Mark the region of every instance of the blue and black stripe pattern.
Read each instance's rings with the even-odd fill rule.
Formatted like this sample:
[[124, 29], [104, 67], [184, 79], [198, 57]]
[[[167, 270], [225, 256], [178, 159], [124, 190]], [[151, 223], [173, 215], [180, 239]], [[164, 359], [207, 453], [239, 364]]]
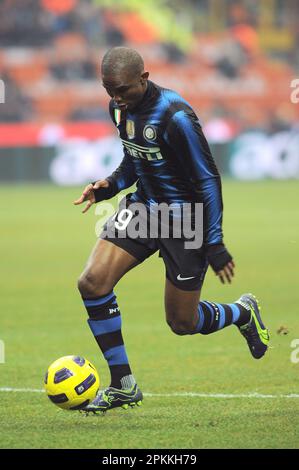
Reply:
[[238, 325], [247, 323], [250, 318], [250, 312], [240, 305], [235, 303], [229, 304], [222, 304], [206, 301], [200, 301], [198, 308], [199, 319], [195, 333], [208, 334], [218, 331], [232, 324]]
[[[124, 158], [119, 167], [114, 171], [109, 180], [114, 189], [114, 194], [128, 187], [137, 181], [137, 190], [131, 195], [131, 200], [135, 202], [142, 202], [148, 207], [159, 202], [182, 204], [186, 202], [199, 202], [204, 204], [204, 243], [209, 244], [222, 243], [222, 213], [223, 209], [221, 184], [220, 177], [199, 120], [191, 106], [178, 93], [161, 87], [148, 80], [148, 86], [143, 98], [135, 109], [120, 112], [115, 102], [111, 99], [110, 106], [110, 115], [117, 128], [124, 147]], [[118, 119], [114, 116], [117, 110]]]
[[113, 291], [105, 295], [92, 299], [83, 299], [84, 304], [89, 315], [88, 324], [107, 362], [111, 373], [111, 386], [117, 388], [121, 388], [121, 382], [122, 377], [132, 374], [129, 364], [127, 354], [125, 348], [121, 330], [122, 325], [120, 311]]

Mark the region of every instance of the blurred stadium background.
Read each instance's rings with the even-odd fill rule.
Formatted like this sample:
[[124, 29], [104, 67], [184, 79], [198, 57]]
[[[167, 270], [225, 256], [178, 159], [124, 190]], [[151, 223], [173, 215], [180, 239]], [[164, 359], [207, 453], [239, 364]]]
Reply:
[[99, 72], [100, 59], [107, 48], [117, 45], [127, 45], [138, 49], [143, 56], [151, 79], [161, 85], [175, 89], [187, 99], [199, 114], [221, 173], [240, 179], [283, 178], [299, 178], [299, 105], [291, 102], [292, 80], [299, 76], [299, 4], [294, 0], [185, 0], [183, 6], [179, 0], [32, 0], [2, 0], [0, 4], [0, 76], [5, 86], [5, 103], [0, 104], [0, 180], [17, 182], [32, 181], [52, 181], [61, 185], [80, 184], [109, 174], [121, 158], [120, 146], [107, 112], [108, 98], [100, 83]]

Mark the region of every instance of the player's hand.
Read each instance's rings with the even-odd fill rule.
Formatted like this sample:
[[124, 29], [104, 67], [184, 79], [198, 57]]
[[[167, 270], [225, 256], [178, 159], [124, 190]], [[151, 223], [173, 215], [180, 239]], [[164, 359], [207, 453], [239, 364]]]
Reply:
[[103, 179], [105, 180], [100, 180], [94, 183], [91, 183], [86, 186], [83, 191], [82, 195], [76, 200], [72, 202], [76, 205], [79, 205], [86, 201], [87, 201], [87, 203], [85, 207], [82, 211], [82, 213], [86, 213], [89, 209], [96, 201], [94, 190], [101, 188], [108, 188], [109, 184], [108, 180]]
[[232, 279], [234, 275], [234, 271], [235, 265], [233, 260], [231, 260], [224, 268], [216, 273], [216, 274], [221, 282], [224, 284], [226, 282], [231, 283]]
[[219, 243], [214, 245], [208, 245], [206, 248], [206, 254], [209, 263], [216, 274], [219, 278], [222, 283], [226, 282], [231, 283], [232, 279], [234, 275], [234, 269], [235, 265], [232, 257], [228, 251], [223, 243]]

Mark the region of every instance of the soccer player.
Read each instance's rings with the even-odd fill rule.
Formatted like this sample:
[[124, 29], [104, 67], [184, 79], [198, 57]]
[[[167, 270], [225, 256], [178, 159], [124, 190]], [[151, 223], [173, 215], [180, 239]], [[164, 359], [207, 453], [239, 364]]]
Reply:
[[[165, 300], [166, 320], [173, 332], [179, 335], [210, 334], [234, 323], [245, 338], [252, 356], [257, 359], [261, 358], [268, 348], [269, 334], [261, 319], [258, 302], [252, 294], [244, 294], [236, 301], [229, 304], [200, 300], [201, 287], [209, 264], [222, 283], [231, 282], [234, 272], [234, 262], [223, 242], [221, 180], [197, 116], [189, 104], [176, 92], [159, 86], [148, 79], [150, 74], [145, 70], [143, 59], [136, 50], [124, 47], [115, 47], [107, 51], [101, 63], [102, 84], [111, 98], [109, 108], [112, 121], [117, 128], [123, 145], [124, 157], [119, 167], [107, 178], [88, 184], [74, 204], [86, 203], [83, 214], [95, 203], [110, 198], [137, 182], [137, 190], [125, 197], [125, 208], [109, 219], [93, 250], [85, 268], [79, 279], [78, 287], [89, 317], [88, 322], [92, 332], [108, 364], [111, 375], [111, 385], [98, 395], [85, 411], [106, 411], [112, 408], [134, 406], [141, 403], [142, 393], [131, 370], [121, 331], [121, 316], [116, 297], [113, 290], [118, 281], [130, 270], [157, 251], [162, 258], [166, 269]], [[181, 206], [187, 203], [203, 203], [203, 244], [198, 248], [186, 248], [186, 238], [152, 236], [145, 221], [145, 236], [133, 237], [128, 231], [137, 214], [129, 210], [133, 203], [141, 203], [150, 214], [155, 204], [163, 203]], [[125, 234], [122, 226], [123, 214], [127, 214]]]

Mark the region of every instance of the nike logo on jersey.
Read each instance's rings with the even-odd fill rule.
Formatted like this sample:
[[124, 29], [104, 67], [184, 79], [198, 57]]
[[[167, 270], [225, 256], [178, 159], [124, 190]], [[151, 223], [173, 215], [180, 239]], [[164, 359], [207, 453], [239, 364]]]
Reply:
[[177, 280], [182, 281], [191, 279], [195, 278], [195, 276], [189, 277], [181, 277], [181, 275], [180, 273], [177, 277]]

